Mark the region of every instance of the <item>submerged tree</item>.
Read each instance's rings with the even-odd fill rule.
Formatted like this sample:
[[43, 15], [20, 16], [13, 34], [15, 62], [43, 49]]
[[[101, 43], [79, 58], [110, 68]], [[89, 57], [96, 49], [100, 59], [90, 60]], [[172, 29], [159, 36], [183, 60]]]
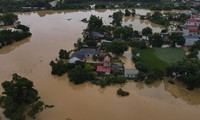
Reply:
[[46, 107], [50, 107], [49, 105], [45, 105], [40, 99], [40, 96], [38, 96], [38, 91], [35, 89], [34, 88], [33, 82], [24, 77], [22, 77], [18, 75], [15, 73], [14, 75], [13, 73], [12, 80], [10, 81], [6, 81], [2, 83], [2, 86], [4, 90], [2, 93], [2, 96], [0, 96], [0, 107], [4, 109], [3, 113], [5, 116], [7, 118], [11, 120], [25, 120], [26, 118], [25, 116], [27, 115], [33, 118], [35, 118], [35, 115], [39, 112], [43, 111]]
[[121, 22], [122, 22], [123, 15], [122, 11], [117, 11], [119, 12], [114, 12], [113, 15], [113, 25], [120, 26], [121, 26]]

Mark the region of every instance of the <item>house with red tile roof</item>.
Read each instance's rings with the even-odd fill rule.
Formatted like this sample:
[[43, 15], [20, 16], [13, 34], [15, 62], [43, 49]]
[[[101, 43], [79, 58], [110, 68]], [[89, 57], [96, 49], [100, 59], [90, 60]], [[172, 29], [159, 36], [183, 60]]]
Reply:
[[106, 75], [110, 74], [110, 72], [111, 68], [109, 67], [101, 66], [97, 66], [97, 70], [96, 70], [98, 75], [103, 74], [108, 74]]
[[193, 35], [197, 35], [198, 33], [198, 27], [197, 26], [193, 26], [185, 25], [183, 28], [183, 32], [184, 36]]
[[190, 19], [192, 18], [188, 19], [187, 20], [185, 24], [185, 25], [190, 26], [196, 26], [197, 25], [197, 21], [194, 19]]
[[191, 19], [200, 20], [200, 15], [194, 15], [194, 13], [191, 17]]
[[103, 65], [101, 65], [97, 66], [97, 70], [96, 71], [98, 75], [105, 74], [110, 74], [111, 69], [110, 65], [111, 67], [111, 58], [109, 56], [105, 56], [103, 61]]

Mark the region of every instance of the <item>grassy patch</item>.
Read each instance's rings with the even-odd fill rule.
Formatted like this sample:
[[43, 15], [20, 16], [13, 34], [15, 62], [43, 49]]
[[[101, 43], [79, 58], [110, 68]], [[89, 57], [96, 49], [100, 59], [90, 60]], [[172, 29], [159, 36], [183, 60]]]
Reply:
[[146, 49], [140, 52], [142, 53], [140, 54], [143, 61], [151, 68], [156, 67], [160, 67], [158, 68], [164, 69], [171, 63], [176, 62], [182, 60], [185, 56], [184, 50], [181, 48], [148, 48], [150, 49]]
[[158, 58], [163, 61], [169, 64], [175, 62], [183, 60], [184, 56], [185, 58], [185, 53], [183, 49], [181, 48], [153, 48], [155, 49], [155, 53]]

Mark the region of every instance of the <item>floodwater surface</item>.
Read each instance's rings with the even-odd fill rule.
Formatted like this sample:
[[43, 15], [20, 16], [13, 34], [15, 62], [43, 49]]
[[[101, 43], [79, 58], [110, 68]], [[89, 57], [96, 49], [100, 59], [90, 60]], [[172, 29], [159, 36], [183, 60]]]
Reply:
[[[130, 96], [124, 98], [117, 96], [116, 91], [121, 86], [110, 86], [103, 89], [97, 86], [87, 83], [79, 85], [75, 85], [69, 82], [67, 75], [61, 77], [51, 76], [51, 68], [49, 65], [50, 61], [56, 58], [60, 49], [72, 50], [76, 40], [82, 36], [82, 30], [87, 27], [85, 23], [79, 22], [84, 18], [88, 18], [92, 14], [102, 17], [105, 24], [109, 24], [111, 20], [108, 16], [112, 14], [115, 10], [99, 10], [95, 11], [45, 11], [26, 13], [19, 13], [19, 20], [24, 24], [30, 26], [32, 34], [32, 36], [22, 41], [0, 49], [0, 83], [6, 80], [10, 80], [13, 73], [17, 73], [20, 75], [32, 80], [42, 99], [47, 104], [52, 104], [56, 106], [52, 109], [48, 109], [38, 114], [36, 120], [66, 120], [66, 118], [70, 118], [73, 120], [199, 120], [200, 118], [200, 93], [199, 89], [191, 92], [186, 90], [184, 86], [179, 83], [176, 85], [172, 85], [167, 82], [167, 78], [164, 82], [158, 82], [152, 85], [145, 85], [142, 83], [138, 83], [130, 82], [123, 86], [124, 90], [130, 91]], [[132, 24], [133, 28], [139, 30], [145, 26], [149, 26], [153, 28], [154, 32], [158, 32], [163, 28], [159, 26], [154, 27], [152, 23], [148, 22], [143, 22], [136, 18], [130, 18], [129, 22]], [[6, 120], [3, 116], [1, 111], [0, 115], [2, 120]], [[0, 92], [2, 92], [2, 88], [0, 88]]]

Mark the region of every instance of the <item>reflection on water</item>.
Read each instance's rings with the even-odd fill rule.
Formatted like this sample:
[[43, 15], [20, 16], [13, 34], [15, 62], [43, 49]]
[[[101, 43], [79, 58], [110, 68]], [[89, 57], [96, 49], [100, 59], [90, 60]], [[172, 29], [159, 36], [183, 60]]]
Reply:
[[187, 89], [185, 88], [187, 87], [178, 81], [177, 80], [175, 85], [171, 85], [169, 82], [166, 81], [170, 79], [171, 78], [166, 78], [165, 85], [164, 83], [165, 87], [164, 85], [165, 90], [170, 92], [175, 98], [180, 98], [187, 102], [188, 104], [195, 105], [199, 105], [200, 103], [200, 89], [196, 89], [192, 91], [190, 91]]
[[20, 46], [26, 43], [30, 42], [30, 36], [29, 38], [25, 38], [25, 39], [15, 43], [11, 45], [6, 46], [0, 49], [0, 54], [7, 54], [14, 50]]
[[[87, 83], [79, 85], [75, 85], [69, 82], [67, 75], [60, 77], [51, 76], [51, 69], [49, 65], [50, 61], [55, 59], [60, 49], [64, 49], [69, 50], [73, 49], [73, 45], [78, 38], [82, 37], [82, 30], [87, 27], [85, 23], [79, 22], [83, 18], [89, 18], [92, 13], [103, 18], [104, 23], [107, 24], [112, 20], [107, 17], [117, 10], [108, 10], [99, 12], [94, 10], [89, 11], [85, 10], [83, 11], [43, 11], [27, 13], [19, 13], [19, 20], [26, 25], [30, 25], [32, 35], [30, 40], [21, 41], [21, 43], [16, 43], [4, 49], [0, 49], [0, 84], [5, 80], [11, 79], [11, 75], [16, 72], [20, 75], [28, 78], [32, 80], [42, 99], [44, 101], [48, 104], [52, 104], [56, 107], [46, 110], [38, 115], [36, 120], [64, 120], [68, 117], [74, 120], [181, 120], [198, 120], [200, 117], [200, 107], [195, 104], [199, 104], [200, 96], [198, 95], [199, 91], [186, 92], [179, 86], [169, 84], [166, 82], [160, 82], [150, 85], [145, 85], [142, 83], [138, 83], [130, 82], [123, 86], [124, 90], [130, 91], [130, 96], [123, 98], [116, 95], [116, 91], [121, 86], [112, 86], [102, 89], [98, 86]], [[139, 30], [147, 25], [152, 27], [155, 31], [159, 31], [163, 28], [159, 26], [154, 27], [149, 21], [141, 21], [136, 18], [131, 17], [129, 18], [123, 18], [130, 24], [132, 24], [135, 30]], [[123, 59], [131, 62], [130, 49], [125, 53]], [[125, 62], [128, 66], [133, 63]], [[2, 120], [6, 120], [1, 113]], [[0, 88], [0, 92], [2, 92], [2, 88]], [[72, 18], [70, 21], [66, 20]], [[187, 101], [194, 101], [192, 103]], [[193, 103], [195, 105], [189, 105]]]
[[[153, 13], [154, 11], [153, 10], [145, 9], [135, 9], [136, 14], [142, 15], [146, 15], [148, 13]], [[163, 10], [159, 12], [164, 13], [171, 12], [178, 13], [187, 13], [192, 11], [189, 10]]]

